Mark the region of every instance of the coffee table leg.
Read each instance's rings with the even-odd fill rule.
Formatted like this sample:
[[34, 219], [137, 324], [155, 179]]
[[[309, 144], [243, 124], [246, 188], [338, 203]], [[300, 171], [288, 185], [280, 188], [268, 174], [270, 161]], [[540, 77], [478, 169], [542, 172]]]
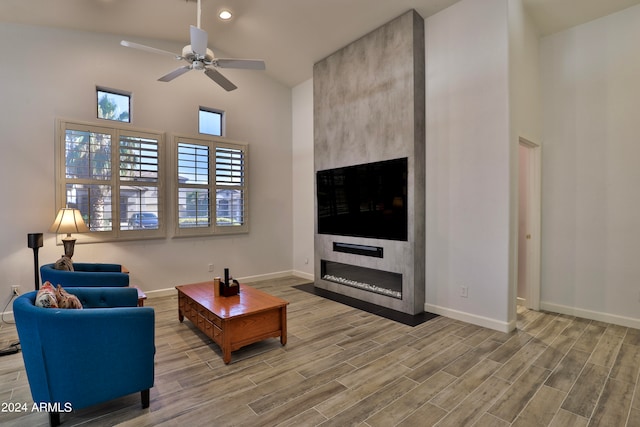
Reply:
[[181, 308], [186, 303], [185, 298], [180, 290], [177, 287], [178, 291], [178, 318], [180, 323], [182, 323], [184, 319], [184, 315], [183, 312]]
[[222, 323], [222, 327], [221, 347], [223, 358], [224, 364], [229, 364], [231, 360], [231, 335], [232, 325], [236, 324], [237, 320], [229, 319], [225, 319]]
[[286, 306], [282, 308], [281, 308], [280, 312], [281, 320], [281, 335], [280, 339], [282, 346], [286, 345], [287, 339], [287, 329], [286, 310]]

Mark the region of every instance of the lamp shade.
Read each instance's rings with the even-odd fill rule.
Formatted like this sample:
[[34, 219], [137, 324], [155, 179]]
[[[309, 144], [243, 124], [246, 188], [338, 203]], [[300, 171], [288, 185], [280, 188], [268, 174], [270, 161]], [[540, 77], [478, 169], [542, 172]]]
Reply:
[[89, 232], [90, 230], [86, 225], [79, 210], [71, 208], [61, 208], [58, 213], [55, 220], [49, 229], [49, 232], [60, 234], [66, 234], [84, 232]]

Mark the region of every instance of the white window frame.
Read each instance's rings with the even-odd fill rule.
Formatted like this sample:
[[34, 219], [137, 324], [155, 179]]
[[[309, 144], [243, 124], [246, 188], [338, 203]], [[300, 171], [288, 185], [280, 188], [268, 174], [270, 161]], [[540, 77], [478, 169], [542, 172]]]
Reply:
[[[98, 183], [109, 186], [111, 190], [111, 218], [119, 218], [112, 221], [112, 229], [108, 231], [95, 231], [74, 235], [77, 239], [77, 243], [88, 243], [121, 240], [136, 240], [166, 237], [166, 231], [167, 217], [165, 208], [166, 200], [166, 190], [165, 183], [167, 171], [165, 165], [165, 156], [166, 150], [164, 133], [151, 130], [134, 129], [123, 122], [116, 122], [112, 124], [83, 122], [72, 120], [56, 119], [55, 165], [56, 183], [56, 212], [67, 205], [67, 184], [87, 184]], [[157, 204], [159, 223], [157, 229], [121, 229], [120, 210], [121, 205], [120, 194], [120, 188], [132, 186], [131, 182], [120, 179], [120, 155], [119, 144], [121, 136], [151, 139], [157, 141], [158, 168], [157, 181], [139, 181], [143, 186], [157, 187]], [[109, 134], [112, 142], [111, 153], [111, 179], [98, 181], [66, 178], [66, 133], [68, 129]]]
[[[173, 168], [172, 189], [172, 212], [174, 212], [174, 235], [178, 237], [241, 234], [249, 232], [249, 177], [248, 173], [249, 163], [248, 144], [219, 137], [198, 137], [174, 134], [172, 138], [172, 144], [171, 151]], [[178, 148], [180, 143], [199, 145], [209, 148], [208, 175], [208, 183], [199, 185], [179, 184]], [[208, 226], [192, 227], [180, 227], [180, 199], [179, 195], [180, 189], [186, 187], [207, 189], [209, 193], [209, 212], [210, 220]], [[229, 186], [216, 183], [216, 148], [239, 150], [243, 153], [243, 177], [242, 184]], [[243, 195], [243, 220], [242, 225], [218, 225], [216, 219], [216, 194], [219, 189], [228, 189], [241, 190]]]

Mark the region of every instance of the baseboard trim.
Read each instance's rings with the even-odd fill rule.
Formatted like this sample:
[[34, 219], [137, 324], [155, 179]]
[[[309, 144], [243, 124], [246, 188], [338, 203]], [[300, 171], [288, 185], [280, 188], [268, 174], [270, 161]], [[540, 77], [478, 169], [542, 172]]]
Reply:
[[264, 280], [268, 280], [280, 278], [290, 276], [294, 274], [293, 270], [288, 270], [284, 271], [262, 274], [260, 275], [248, 276], [237, 278], [238, 281], [243, 282], [247, 282], [247, 283]]
[[[288, 271], [283, 271], [264, 274], [237, 278], [240, 283], [249, 283], [264, 280], [268, 280], [282, 278], [292, 276], [292, 275], [313, 281], [313, 275], [293, 270], [286, 270]], [[173, 287], [164, 289], [148, 291], [144, 291], [148, 298], [156, 298], [177, 295], [177, 290]]]
[[310, 273], [306, 273], [301, 271], [296, 270], [292, 270], [292, 275], [308, 280], [313, 281], [315, 280], [314, 274]]
[[573, 307], [541, 301], [540, 306], [541, 310], [578, 317], [591, 320], [600, 321], [621, 326], [640, 329], [640, 319], [623, 316]]
[[425, 303], [425, 311], [468, 323], [487, 328], [501, 332], [508, 333], [516, 328], [516, 321], [504, 322], [498, 320], [472, 314], [448, 308]]
[[149, 291], [145, 291], [145, 293], [148, 299], [152, 298], [156, 298], [177, 295], [177, 290], [174, 288], [168, 288], [166, 289], [157, 290]]

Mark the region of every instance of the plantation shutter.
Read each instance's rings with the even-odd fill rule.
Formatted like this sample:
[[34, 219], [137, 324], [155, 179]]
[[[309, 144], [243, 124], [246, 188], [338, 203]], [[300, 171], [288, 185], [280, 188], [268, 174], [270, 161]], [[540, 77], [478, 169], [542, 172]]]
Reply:
[[216, 149], [216, 225], [221, 227], [242, 226], [245, 222], [245, 151], [241, 148], [234, 148], [217, 146]]

